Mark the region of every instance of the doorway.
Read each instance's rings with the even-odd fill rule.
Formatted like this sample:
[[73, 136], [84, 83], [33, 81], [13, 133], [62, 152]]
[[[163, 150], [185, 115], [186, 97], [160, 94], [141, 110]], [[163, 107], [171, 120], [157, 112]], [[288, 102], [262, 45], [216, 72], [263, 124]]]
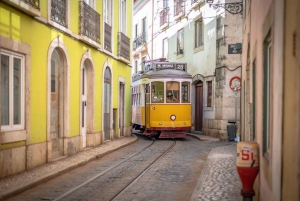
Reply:
[[83, 148], [87, 147], [86, 146], [86, 118], [87, 114], [86, 110], [87, 106], [87, 82], [86, 69], [85, 64], [82, 69], [82, 83], [81, 106], [82, 114], [81, 121], [82, 129], [81, 127], [82, 138]]
[[195, 94], [195, 131], [202, 131], [203, 123], [203, 85], [202, 81], [198, 81], [195, 86], [196, 87]]
[[63, 125], [64, 127], [63, 120], [64, 112], [63, 108], [64, 92], [64, 74], [63, 61], [59, 53], [57, 48], [55, 48], [51, 56], [51, 99], [50, 130], [50, 136], [52, 147], [52, 158], [57, 157], [63, 154], [61, 150], [62, 150], [62, 143], [60, 143], [60, 139], [64, 138], [63, 137]]
[[111, 116], [111, 72], [109, 68], [110, 67], [106, 67], [104, 74], [104, 103], [103, 107], [104, 113], [104, 137], [105, 141], [108, 140], [110, 140]]
[[119, 94], [119, 124], [120, 132], [120, 136], [124, 136], [124, 83], [120, 82], [119, 85], [119, 91], [120, 89]]

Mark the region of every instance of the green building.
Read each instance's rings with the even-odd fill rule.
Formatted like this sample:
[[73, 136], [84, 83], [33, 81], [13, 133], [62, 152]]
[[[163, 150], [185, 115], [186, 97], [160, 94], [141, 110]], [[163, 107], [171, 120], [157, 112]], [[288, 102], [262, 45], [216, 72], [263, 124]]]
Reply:
[[0, 4], [0, 23], [1, 81], [1, 100], [0, 173], [0, 178], [30, 169], [53, 160], [59, 157], [73, 154], [87, 147], [92, 147], [115, 138], [131, 135], [130, 110], [131, 112], [130, 87], [131, 83], [130, 48], [132, 1], [127, 0], [86, 0], [82, 1], [70, 0], [2, 0]]

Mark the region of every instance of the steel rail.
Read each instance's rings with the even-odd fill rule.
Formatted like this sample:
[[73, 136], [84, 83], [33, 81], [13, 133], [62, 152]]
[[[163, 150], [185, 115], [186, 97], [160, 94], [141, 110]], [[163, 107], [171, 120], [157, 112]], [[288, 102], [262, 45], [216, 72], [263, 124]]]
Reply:
[[58, 201], [64, 198], [81, 188], [93, 181], [105, 174], [111, 170], [135, 156], [139, 154], [143, 151], [147, 149], [153, 145], [155, 141], [155, 140], [152, 139], [152, 143], [144, 148], [138, 152], [132, 155], [116, 164], [110, 167], [104, 171], [96, 175], [90, 179], [86, 181], [74, 188], [70, 190], [66, 193], [55, 199], [52, 201]]
[[150, 164], [145, 168], [147, 169], [145, 169], [136, 177], [127, 185], [117, 193], [114, 197], [109, 200], [111, 201], [116, 200], [119, 196], [131, 186], [141, 177], [155, 164], [169, 152], [176, 144], [176, 141], [173, 137], [173, 144], [164, 152], [155, 160]]

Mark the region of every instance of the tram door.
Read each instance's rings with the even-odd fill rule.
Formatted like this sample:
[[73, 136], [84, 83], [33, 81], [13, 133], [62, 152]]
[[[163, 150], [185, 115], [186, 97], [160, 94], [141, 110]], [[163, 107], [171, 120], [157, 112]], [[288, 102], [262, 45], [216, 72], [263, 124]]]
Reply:
[[104, 74], [104, 104], [103, 108], [104, 110], [104, 139], [106, 140], [110, 140], [110, 136], [111, 112], [111, 74], [110, 69], [107, 67]]
[[147, 129], [148, 128], [150, 127], [150, 88], [149, 84], [146, 84], [145, 87], [145, 118], [144, 122]]
[[203, 121], [202, 122], [203, 116], [203, 84], [200, 80], [196, 85], [195, 103], [195, 131], [202, 131]]
[[124, 83], [120, 82], [119, 85], [119, 91], [120, 89], [119, 94], [120, 92], [119, 97], [119, 124], [120, 132], [120, 136], [124, 136]]

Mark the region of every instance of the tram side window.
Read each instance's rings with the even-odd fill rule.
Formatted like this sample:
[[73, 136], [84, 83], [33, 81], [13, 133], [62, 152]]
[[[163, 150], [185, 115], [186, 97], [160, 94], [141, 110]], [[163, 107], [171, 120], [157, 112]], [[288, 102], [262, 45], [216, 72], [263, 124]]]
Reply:
[[150, 103], [150, 88], [149, 84], [145, 84], [145, 88], [146, 98], [146, 103]]
[[165, 102], [170, 103], [178, 103], [180, 102], [179, 85], [180, 87], [179, 82], [171, 81], [170, 81], [166, 83], [166, 93], [167, 101]]
[[151, 96], [152, 102], [157, 102], [161, 103], [164, 102], [164, 83], [162, 82], [152, 82], [151, 87]]
[[190, 102], [189, 98], [190, 94], [189, 96], [190, 87], [190, 83], [188, 82], [184, 82], [183, 81], [181, 90], [182, 94], [182, 103], [188, 103]]

